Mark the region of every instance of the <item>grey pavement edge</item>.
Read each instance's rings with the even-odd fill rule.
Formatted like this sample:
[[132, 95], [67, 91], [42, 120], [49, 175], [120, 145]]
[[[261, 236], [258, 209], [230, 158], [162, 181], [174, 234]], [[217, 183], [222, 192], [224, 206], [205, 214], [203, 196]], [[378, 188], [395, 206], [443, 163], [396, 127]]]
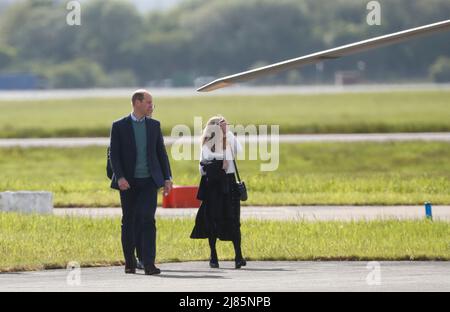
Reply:
[[83, 268], [78, 271], [62, 270], [53, 270], [37, 272], [9, 273], [0, 274], [0, 291], [16, 292], [23, 291], [39, 292], [43, 291], [68, 292], [92, 291], [157, 292], [214, 292], [218, 291], [229, 292], [278, 292], [321, 291], [344, 292], [417, 291], [421, 292], [436, 291], [450, 292], [450, 262], [271, 262], [249, 261], [247, 267], [235, 271], [232, 262], [221, 262], [221, 269], [210, 269], [207, 262], [168, 263], [159, 265], [163, 274], [156, 276], [146, 276], [139, 272], [135, 275], [125, 275], [122, 267], [96, 268]]
[[[384, 220], [388, 219], [403, 220], [417, 220], [425, 218], [425, 210], [424, 206], [293, 206], [265, 207], [245, 206], [241, 208], [241, 219], [246, 220], [250, 219], [265, 220], [296, 221], [302, 220], [309, 221], [341, 221], [364, 220]], [[53, 208], [53, 214], [60, 216], [68, 216], [66, 215], [89, 217], [121, 217], [122, 213], [121, 208]], [[195, 218], [198, 209], [194, 208], [188, 209], [183, 208], [162, 208], [158, 207], [156, 214], [157, 218]], [[433, 220], [450, 221], [450, 206], [432, 206]]]

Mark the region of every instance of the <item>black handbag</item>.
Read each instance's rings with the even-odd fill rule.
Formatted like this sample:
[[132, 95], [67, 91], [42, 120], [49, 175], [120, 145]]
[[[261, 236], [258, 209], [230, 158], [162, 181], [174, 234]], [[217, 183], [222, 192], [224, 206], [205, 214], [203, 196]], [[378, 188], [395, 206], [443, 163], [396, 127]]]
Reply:
[[232, 149], [231, 149], [235, 171], [238, 181], [236, 184], [238, 192], [239, 192], [241, 202], [242, 201], [247, 201], [248, 197], [247, 189], [244, 181], [241, 181], [237, 166], [234, 156], [234, 153]]

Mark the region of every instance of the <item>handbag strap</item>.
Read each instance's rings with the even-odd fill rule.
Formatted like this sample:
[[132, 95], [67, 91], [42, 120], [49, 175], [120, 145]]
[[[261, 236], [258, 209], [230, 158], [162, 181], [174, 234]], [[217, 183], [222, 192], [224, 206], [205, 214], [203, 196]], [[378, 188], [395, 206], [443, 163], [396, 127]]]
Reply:
[[232, 156], [235, 169], [235, 171], [237, 178], [240, 184], [241, 181], [237, 165], [234, 155], [234, 152], [232, 146], [231, 148], [231, 144], [229, 144], [231, 151]]

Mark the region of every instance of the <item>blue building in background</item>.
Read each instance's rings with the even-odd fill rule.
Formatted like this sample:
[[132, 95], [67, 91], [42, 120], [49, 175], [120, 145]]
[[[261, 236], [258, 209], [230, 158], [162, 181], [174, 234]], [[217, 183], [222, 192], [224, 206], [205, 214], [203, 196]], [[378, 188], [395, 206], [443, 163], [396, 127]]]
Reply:
[[43, 77], [38, 75], [25, 73], [18, 73], [14, 74], [0, 74], [0, 90], [24, 90], [45, 89], [48, 85], [48, 81]]

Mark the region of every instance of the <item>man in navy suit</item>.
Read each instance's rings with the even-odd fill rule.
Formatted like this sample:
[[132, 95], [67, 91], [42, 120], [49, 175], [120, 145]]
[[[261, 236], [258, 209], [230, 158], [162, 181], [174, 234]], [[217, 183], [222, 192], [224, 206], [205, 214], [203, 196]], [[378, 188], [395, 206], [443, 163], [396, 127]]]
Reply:
[[115, 121], [112, 125], [110, 141], [110, 162], [113, 173], [111, 188], [119, 190], [122, 209], [122, 230], [121, 237], [123, 252], [125, 260], [125, 273], [133, 275], [136, 271], [136, 260], [134, 252], [137, 248], [140, 252], [146, 275], [160, 274], [160, 270], [155, 266], [156, 248], [156, 232], [155, 215], [157, 203], [157, 190], [163, 186], [165, 195], [169, 194], [172, 188], [172, 179], [170, 166], [162, 135], [160, 122], [149, 117], [154, 111], [153, 98], [147, 90], [137, 90], [132, 97], [133, 113], [119, 120]]

